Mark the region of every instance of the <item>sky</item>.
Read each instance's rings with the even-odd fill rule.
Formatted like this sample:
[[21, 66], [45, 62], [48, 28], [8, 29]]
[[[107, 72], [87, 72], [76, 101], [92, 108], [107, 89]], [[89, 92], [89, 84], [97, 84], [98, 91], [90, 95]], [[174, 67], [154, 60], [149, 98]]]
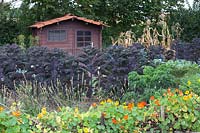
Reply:
[[[18, 0], [15, 2], [14, 3], [13, 5], [16, 7], [19, 7], [21, 3], [21, 0]], [[193, 0], [188, 0], [191, 6], [192, 6], [193, 2]], [[5, 0], [5, 2], [9, 2], [13, 0], [11, 0]], [[189, 7], [187, 5], [186, 3], [186, 7]]]

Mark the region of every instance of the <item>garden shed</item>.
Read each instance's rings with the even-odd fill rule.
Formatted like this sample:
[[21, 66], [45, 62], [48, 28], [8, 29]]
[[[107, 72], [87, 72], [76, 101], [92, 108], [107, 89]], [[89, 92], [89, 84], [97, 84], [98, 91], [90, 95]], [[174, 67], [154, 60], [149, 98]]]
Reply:
[[101, 49], [102, 47], [102, 30], [105, 25], [101, 22], [96, 21], [81, 17], [76, 16], [69, 14], [65, 15], [65, 16], [45, 21], [41, 22], [38, 22], [30, 26], [33, 36], [38, 36], [39, 38], [39, 45], [41, 46], [45, 46], [49, 48], [59, 48], [63, 49], [73, 55], [78, 55], [84, 47], [91, 45], [96, 48]]

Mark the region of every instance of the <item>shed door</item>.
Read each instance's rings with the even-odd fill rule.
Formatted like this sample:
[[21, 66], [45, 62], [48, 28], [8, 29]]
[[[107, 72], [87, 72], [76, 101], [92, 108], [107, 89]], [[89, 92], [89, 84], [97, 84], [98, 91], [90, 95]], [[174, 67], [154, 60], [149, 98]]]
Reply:
[[83, 48], [87, 46], [90, 46], [92, 42], [92, 32], [88, 30], [78, 30], [76, 31], [75, 40], [75, 49], [76, 47], [75, 54], [76, 54], [80, 53]]

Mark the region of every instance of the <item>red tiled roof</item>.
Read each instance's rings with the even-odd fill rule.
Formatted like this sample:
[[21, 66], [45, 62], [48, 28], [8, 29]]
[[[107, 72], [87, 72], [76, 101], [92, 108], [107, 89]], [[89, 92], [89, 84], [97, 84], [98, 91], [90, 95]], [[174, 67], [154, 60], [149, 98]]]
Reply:
[[86, 22], [87, 23], [88, 23], [100, 26], [107, 26], [105, 25], [101, 22], [96, 21], [88, 19], [81, 17], [76, 16], [69, 14], [65, 15], [65, 16], [53, 19], [41, 22], [38, 22], [30, 26], [32, 28], [41, 28], [45, 26], [49, 25], [63, 21], [69, 20], [71, 19], [75, 19]]

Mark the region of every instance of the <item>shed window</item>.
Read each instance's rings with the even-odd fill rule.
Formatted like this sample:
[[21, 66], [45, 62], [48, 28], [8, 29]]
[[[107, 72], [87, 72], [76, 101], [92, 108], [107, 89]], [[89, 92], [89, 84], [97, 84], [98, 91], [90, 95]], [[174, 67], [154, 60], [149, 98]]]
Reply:
[[62, 41], [66, 40], [66, 31], [64, 30], [49, 30], [48, 35], [48, 41]]
[[77, 47], [83, 47], [91, 45], [91, 31], [77, 31]]

